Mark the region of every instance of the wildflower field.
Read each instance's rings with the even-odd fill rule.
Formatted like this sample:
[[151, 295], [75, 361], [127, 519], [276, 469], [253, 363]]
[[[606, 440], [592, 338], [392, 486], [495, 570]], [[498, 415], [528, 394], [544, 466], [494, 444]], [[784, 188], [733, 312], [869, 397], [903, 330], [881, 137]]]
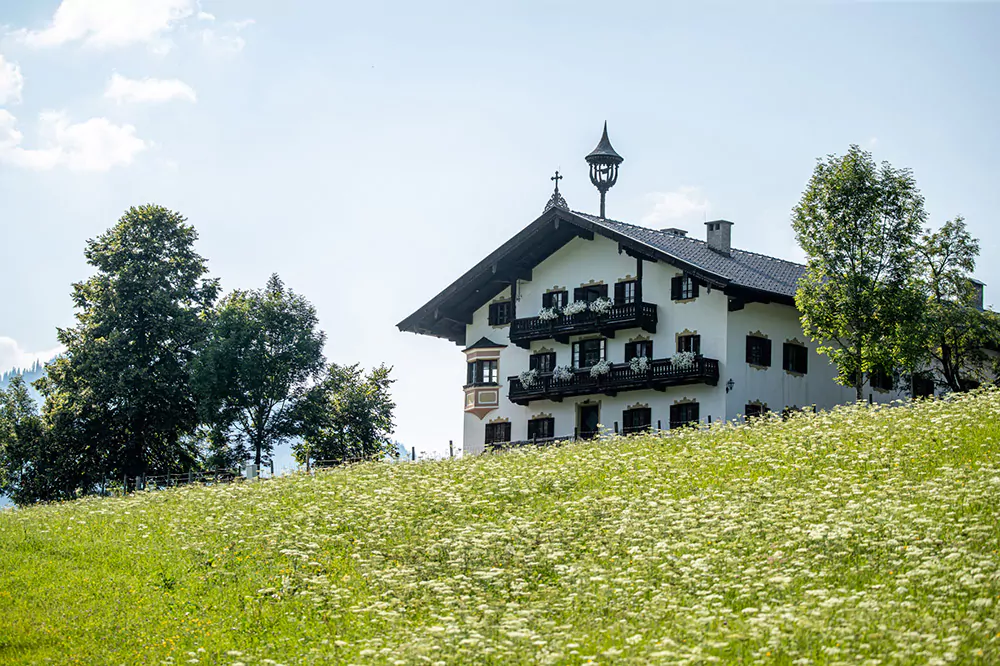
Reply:
[[855, 664], [1000, 663], [1000, 391], [892, 408], [853, 407], [736, 427], [620, 438], [466, 459], [416, 464], [369, 464], [264, 482], [185, 488], [115, 499], [94, 499], [0, 513], [0, 663], [353, 664], [703, 663]]

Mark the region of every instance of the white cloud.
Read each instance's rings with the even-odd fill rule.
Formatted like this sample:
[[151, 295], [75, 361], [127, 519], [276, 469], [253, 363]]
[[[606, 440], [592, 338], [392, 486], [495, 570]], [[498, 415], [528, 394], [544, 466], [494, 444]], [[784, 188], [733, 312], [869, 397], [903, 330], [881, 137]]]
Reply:
[[10, 103], [19, 103], [21, 100], [21, 95], [24, 80], [20, 70], [17, 64], [5, 60], [3, 55], [0, 53], [0, 105]]
[[210, 28], [206, 28], [201, 31], [202, 42], [205, 47], [226, 53], [234, 54], [240, 52], [246, 46], [246, 40], [238, 34], [255, 23], [255, 19], [246, 19], [238, 21], [232, 21], [225, 24], [223, 32]]
[[65, 351], [65, 347], [59, 346], [53, 349], [35, 352], [30, 352], [22, 348], [16, 340], [8, 337], [0, 336], [0, 373], [16, 368], [26, 368], [33, 365], [35, 361], [46, 362]]
[[64, 167], [78, 171], [106, 171], [113, 167], [130, 164], [138, 153], [146, 149], [148, 144], [136, 136], [134, 127], [130, 125], [117, 125], [105, 118], [93, 118], [80, 123], [71, 123], [65, 112], [44, 112], [39, 117], [39, 148], [29, 149], [20, 146], [24, 135], [17, 129], [15, 116], [0, 108], [0, 162], [35, 170], [48, 170], [58, 167]]
[[213, 14], [203, 11], [199, 11], [197, 15], [197, 19], [204, 21], [213, 21], [217, 18]]
[[647, 196], [651, 203], [651, 209], [642, 219], [642, 225], [652, 228], [664, 228], [680, 223], [693, 223], [702, 222], [710, 209], [710, 203], [699, 188], [691, 186], [682, 186], [673, 191], [652, 193]]
[[83, 41], [86, 45], [101, 48], [119, 47], [139, 43], [151, 43], [163, 49], [162, 36], [178, 23], [195, 13], [197, 0], [62, 0], [48, 27], [37, 31], [21, 30], [20, 35], [26, 44], [38, 47], [56, 46], [76, 41]]
[[127, 78], [115, 72], [109, 81], [104, 96], [114, 100], [120, 104], [124, 102], [146, 102], [155, 103], [164, 102], [174, 99], [192, 102], [197, 100], [195, 90], [187, 84], [177, 79], [159, 79], [147, 78], [140, 80]]

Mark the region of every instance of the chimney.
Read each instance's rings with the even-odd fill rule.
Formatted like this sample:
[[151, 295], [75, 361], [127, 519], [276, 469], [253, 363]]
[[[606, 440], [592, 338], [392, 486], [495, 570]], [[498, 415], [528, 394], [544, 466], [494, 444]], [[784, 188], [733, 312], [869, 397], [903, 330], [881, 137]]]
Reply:
[[671, 228], [666, 228], [660, 229], [660, 232], [682, 237], [686, 237], [688, 231], [678, 228], [669, 227]]
[[971, 279], [973, 291], [973, 300], [972, 305], [977, 309], [981, 311], [985, 309], [984, 302], [984, 290], [985, 284], [982, 282], [975, 279]]
[[732, 222], [724, 220], [713, 220], [705, 223], [707, 228], [707, 243], [711, 249], [727, 256], [731, 256], [731, 242]]

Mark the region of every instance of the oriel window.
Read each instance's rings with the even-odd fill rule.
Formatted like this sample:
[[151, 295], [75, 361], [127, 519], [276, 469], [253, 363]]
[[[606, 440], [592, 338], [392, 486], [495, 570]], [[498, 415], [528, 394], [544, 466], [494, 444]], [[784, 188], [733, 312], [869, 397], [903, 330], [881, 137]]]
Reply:
[[495, 384], [499, 382], [498, 365], [498, 360], [479, 360], [468, 363], [467, 371], [467, 385], [480, 384]]

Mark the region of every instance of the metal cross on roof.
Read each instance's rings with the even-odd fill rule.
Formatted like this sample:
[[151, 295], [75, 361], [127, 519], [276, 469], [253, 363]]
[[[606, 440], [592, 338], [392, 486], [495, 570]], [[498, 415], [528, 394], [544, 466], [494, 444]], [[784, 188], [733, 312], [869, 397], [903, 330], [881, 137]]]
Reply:
[[550, 178], [551, 180], [555, 181], [555, 192], [558, 193], [558, 189], [559, 185], [558, 184], [559, 180], [563, 179], [564, 177], [563, 176], [559, 174], [558, 170], [556, 170], [554, 176]]

